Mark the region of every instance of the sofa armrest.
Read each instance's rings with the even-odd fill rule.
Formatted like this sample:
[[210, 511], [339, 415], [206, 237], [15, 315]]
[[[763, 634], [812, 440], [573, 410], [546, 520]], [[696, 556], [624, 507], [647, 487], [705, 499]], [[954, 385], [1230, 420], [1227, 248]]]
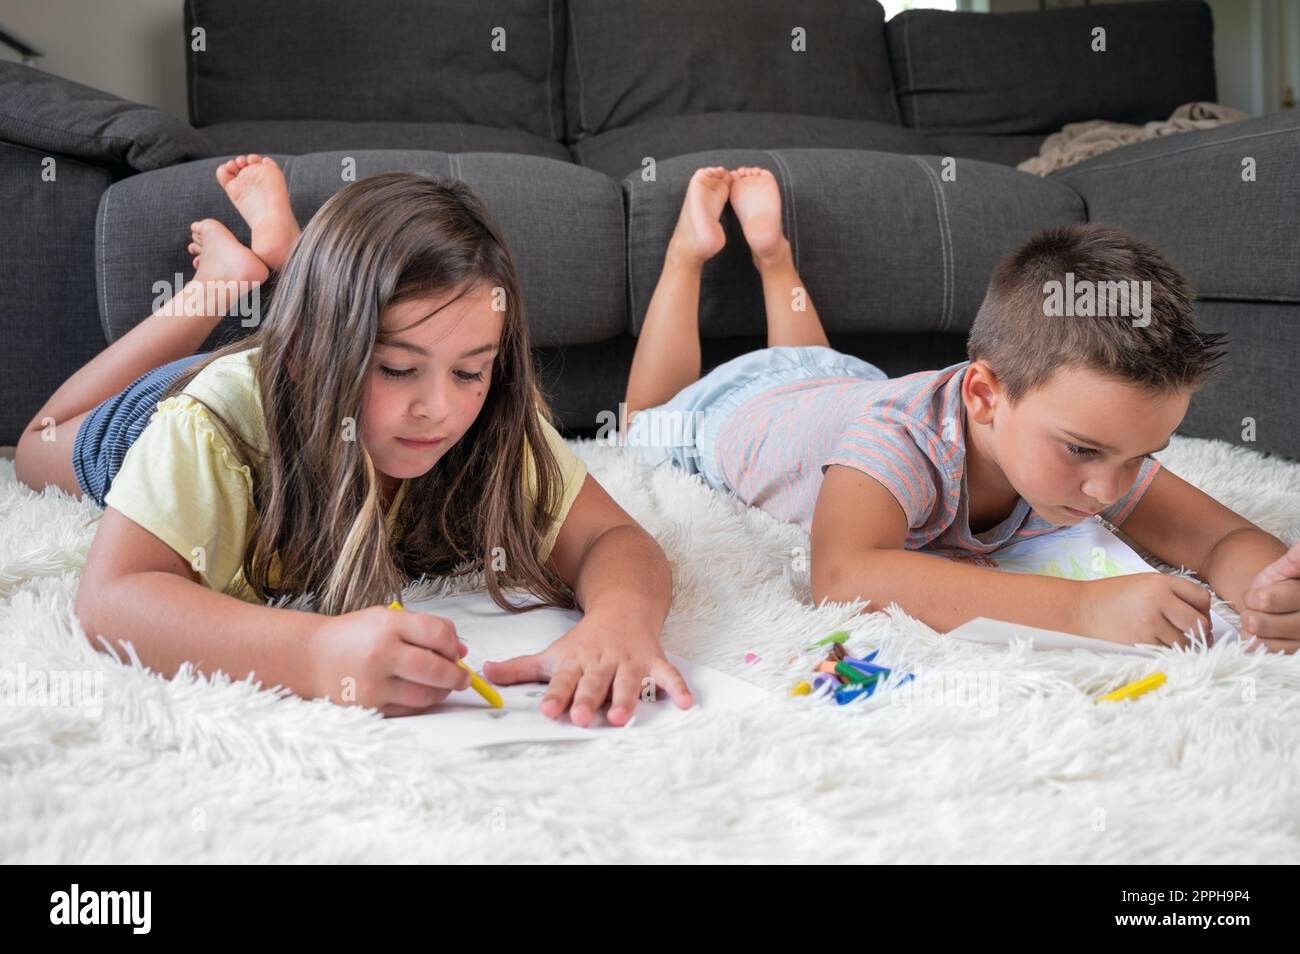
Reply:
[[21, 64], [0, 62], [0, 141], [42, 152], [60, 155], [123, 172], [143, 172], [210, 155], [212, 149], [202, 134], [181, 120], [158, 109], [133, 102]]
[[48, 178], [48, 153], [0, 141], [0, 289], [4, 309], [0, 321], [0, 445], [15, 444], [25, 425], [61, 383], [105, 346], [95, 284], [95, 222], [100, 199], [114, 179], [110, 169], [64, 156], [58, 157], [56, 178]]

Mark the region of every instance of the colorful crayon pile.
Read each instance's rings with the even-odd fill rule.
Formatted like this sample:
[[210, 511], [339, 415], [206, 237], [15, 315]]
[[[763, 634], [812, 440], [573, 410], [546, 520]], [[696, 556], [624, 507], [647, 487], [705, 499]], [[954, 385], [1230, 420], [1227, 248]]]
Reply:
[[[831, 645], [827, 655], [815, 668], [817, 675], [810, 681], [802, 681], [791, 690], [791, 696], [809, 695], [821, 691], [825, 686], [841, 706], [861, 697], [870, 697], [879, 685], [888, 678], [892, 670], [872, 663], [880, 650], [874, 650], [862, 660], [851, 656], [843, 646], [849, 635], [847, 631], [839, 630], [818, 641], [814, 646]], [[900, 683], [911, 680], [914, 676], [908, 672]]]

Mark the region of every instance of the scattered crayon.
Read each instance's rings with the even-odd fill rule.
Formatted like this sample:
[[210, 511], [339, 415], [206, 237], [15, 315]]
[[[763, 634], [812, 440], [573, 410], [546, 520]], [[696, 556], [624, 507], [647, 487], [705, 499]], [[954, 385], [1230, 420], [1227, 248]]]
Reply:
[[813, 644], [810, 648], [814, 648], [833, 643], [837, 644], [842, 643], [848, 639], [850, 634], [844, 630], [837, 630]]
[[[850, 635], [846, 630], [837, 630], [809, 648], [829, 647], [824, 658], [814, 668], [815, 676], [811, 684], [806, 680], [800, 682], [791, 691], [791, 695], [816, 695], [827, 689], [835, 697], [837, 704], [843, 705], [863, 696], [871, 696], [879, 685], [887, 682], [893, 674], [893, 669], [871, 663], [879, 654], [879, 649], [873, 650], [862, 659], [850, 655], [843, 645]], [[915, 675], [907, 673], [896, 682], [900, 684], [912, 680]], [[798, 657], [791, 657], [792, 663]]]
[[877, 683], [873, 682], [870, 684], [865, 684], [843, 687], [835, 691], [834, 695], [836, 700], [837, 704], [842, 705], [846, 704], [864, 695], [868, 697], [872, 695], [876, 687]]
[[841, 661], [835, 668], [835, 673], [842, 676], [850, 683], [867, 685], [874, 683], [881, 678], [881, 673], [867, 673], [857, 669]]
[[1110, 701], [1122, 701], [1134, 699], [1164, 684], [1167, 680], [1165, 673], [1158, 671], [1144, 678], [1123, 686], [1094, 700], [1095, 702]]
[[852, 668], [857, 669], [869, 674], [874, 673], [887, 675], [892, 671], [887, 668], [864, 661], [849, 657], [841, 661]]

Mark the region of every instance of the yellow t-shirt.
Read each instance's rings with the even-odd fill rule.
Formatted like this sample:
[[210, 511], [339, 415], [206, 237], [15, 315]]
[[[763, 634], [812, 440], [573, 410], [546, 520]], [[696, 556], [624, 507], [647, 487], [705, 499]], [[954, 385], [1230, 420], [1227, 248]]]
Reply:
[[[188, 562], [204, 568], [196, 572], [208, 587], [249, 602], [257, 601], [242, 572], [243, 552], [256, 517], [252, 487], [260, 475], [236, 454], [207, 410], [211, 406], [252, 446], [264, 452], [268, 444], [263, 413], [255, 376], [259, 349], [253, 348], [219, 358], [206, 365], [180, 393], [159, 403], [149, 422], [129, 450], [104, 502], [162, 540]], [[565, 518], [585, 479], [586, 467], [549, 423], [541, 419], [542, 429], [563, 474], [563, 495], [537, 557], [544, 562], [549, 556]], [[529, 453], [524, 468], [525, 500], [535, 500], [535, 465]], [[397, 513], [409, 485], [404, 479], [389, 509], [386, 524], [393, 534]]]

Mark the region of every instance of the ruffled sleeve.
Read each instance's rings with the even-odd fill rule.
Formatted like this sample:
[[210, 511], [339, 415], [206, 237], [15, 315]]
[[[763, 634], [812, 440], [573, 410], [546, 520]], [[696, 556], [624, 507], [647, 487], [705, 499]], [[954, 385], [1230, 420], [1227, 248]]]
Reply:
[[[539, 422], [551, 450], [558, 462], [563, 484], [561, 495], [554, 512], [550, 514], [550, 526], [537, 554], [538, 560], [543, 563], [548, 559], [568, 513], [581, 488], [587, 473], [586, 463], [574, 453], [554, 427], [539, 414]], [[536, 466], [532, 453], [526, 449], [524, 475], [524, 495], [530, 506], [535, 506], [536, 496]]]
[[228, 593], [240, 571], [253, 509], [253, 471], [235, 454], [202, 404], [183, 393], [160, 402], [150, 421], [127, 453], [104, 502], [163, 541], [193, 566], [207, 587]]

